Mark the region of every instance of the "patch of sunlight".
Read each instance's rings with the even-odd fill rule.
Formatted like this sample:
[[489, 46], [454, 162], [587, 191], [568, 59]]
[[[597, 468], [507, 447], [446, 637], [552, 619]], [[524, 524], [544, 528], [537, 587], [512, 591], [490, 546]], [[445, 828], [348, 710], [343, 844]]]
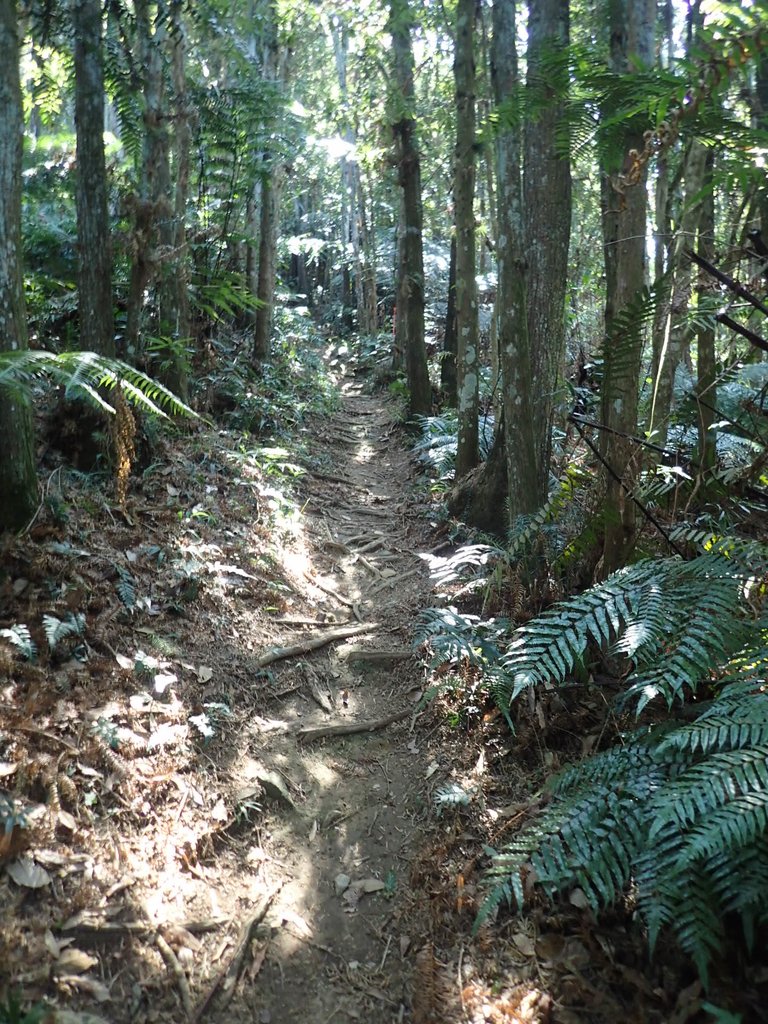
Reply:
[[376, 454], [375, 449], [365, 442], [362, 442], [356, 452], [354, 458], [356, 462], [363, 464], [370, 462]]

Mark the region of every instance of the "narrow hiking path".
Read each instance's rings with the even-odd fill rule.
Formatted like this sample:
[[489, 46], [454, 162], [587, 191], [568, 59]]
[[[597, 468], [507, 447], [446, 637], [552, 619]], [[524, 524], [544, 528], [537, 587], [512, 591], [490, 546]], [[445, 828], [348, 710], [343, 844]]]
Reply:
[[[4, 550], [5, 583], [0, 590], [0, 627], [27, 622], [41, 658], [24, 660], [0, 648], [3, 689], [0, 755], [3, 789], [15, 794], [18, 824], [0, 846], [0, 983], [17, 989], [24, 1005], [58, 1006], [48, 1023], [229, 1022], [414, 1021], [412, 968], [431, 927], [417, 896], [431, 898], [412, 878], [432, 815], [429, 791], [448, 767], [422, 735], [424, 671], [411, 647], [415, 618], [430, 599], [429, 567], [420, 555], [433, 544], [395, 402], [381, 393], [370, 396], [355, 378], [344, 378], [339, 411], [310, 419], [288, 449], [247, 447], [233, 434], [207, 430], [157, 443], [150, 472], [135, 481], [125, 510], [117, 509], [75, 476], [58, 484], [70, 515], [59, 523], [40, 522]], [[75, 611], [83, 616], [46, 648], [43, 613], [67, 624]], [[306, 471], [284, 490], [296, 462]]]
[[[422, 841], [428, 761], [415, 726], [424, 677], [411, 649], [413, 620], [429, 598], [428, 569], [416, 553], [428, 543], [425, 520], [413, 506], [411, 467], [393, 419], [394, 410], [350, 383], [345, 387], [341, 410], [330, 422], [318, 423], [310, 441], [310, 453], [325, 468], [304, 478], [308, 595], [336, 622], [349, 622], [356, 635], [285, 665], [272, 682], [276, 691], [291, 690], [269, 708], [273, 720], [254, 726], [248, 749], [284, 776], [292, 808], [270, 813], [261, 827], [269, 832], [268, 884], [281, 887], [267, 916], [275, 928], [260, 976], [243, 996], [260, 1021], [396, 1021], [410, 1015], [409, 966], [415, 940], [408, 921], [409, 877], [414, 852]], [[277, 643], [295, 641], [287, 633]], [[285, 733], [274, 719], [290, 727]]]

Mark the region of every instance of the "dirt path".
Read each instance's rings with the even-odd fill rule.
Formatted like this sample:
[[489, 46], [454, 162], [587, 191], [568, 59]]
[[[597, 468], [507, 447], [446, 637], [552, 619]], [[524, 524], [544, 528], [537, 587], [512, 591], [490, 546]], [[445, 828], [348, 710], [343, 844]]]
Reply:
[[[27, 623], [41, 657], [24, 659], [5, 644], [0, 661], [3, 700], [0, 724], [0, 808], [15, 825], [0, 846], [0, 996], [11, 985], [27, 1007], [43, 999], [69, 1022], [137, 1023], [389, 1021], [412, 1019], [408, 969], [423, 930], [412, 927], [411, 861], [429, 815], [428, 762], [417, 719], [424, 674], [410, 648], [415, 617], [429, 599], [428, 568], [415, 553], [429, 546], [428, 527], [413, 494], [412, 469], [392, 402], [364, 395], [354, 381], [345, 382], [339, 413], [313, 422], [286, 461], [302, 461], [309, 470], [298, 483], [300, 505], [270, 480], [269, 449], [245, 449], [229, 435], [203, 432], [167, 444], [153, 472], [135, 484], [125, 513], [109, 508], [73, 479], [61, 493], [72, 513], [61, 525], [43, 523], [4, 550], [0, 627]], [[70, 623], [55, 651], [44, 635], [45, 614]]]
[[[415, 554], [426, 542], [424, 521], [412, 510], [409, 458], [395, 432], [391, 410], [349, 385], [334, 420], [319, 424], [310, 441], [310, 452], [324, 467], [305, 479], [306, 564], [303, 568], [312, 602], [331, 622], [316, 626], [287, 625], [275, 644], [292, 644], [334, 630], [335, 623], [349, 622], [358, 635], [303, 656], [275, 663], [270, 689], [287, 696], [273, 702], [249, 736], [247, 755], [229, 769], [242, 774], [241, 783], [259, 777], [268, 790], [272, 771], [281, 790], [260, 825], [264, 853], [269, 859], [264, 875], [268, 888], [280, 888], [265, 918], [269, 934], [263, 967], [241, 999], [259, 1022], [402, 1021], [410, 1005], [408, 970], [413, 941], [405, 912], [411, 856], [426, 812], [424, 790], [428, 767], [416, 721], [424, 674], [410, 652], [413, 620], [429, 597], [426, 563]], [[302, 738], [295, 730], [339, 729], [339, 735]], [[366, 723], [375, 723], [371, 730], [350, 733]], [[289, 733], [273, 726], [286, 722]]]

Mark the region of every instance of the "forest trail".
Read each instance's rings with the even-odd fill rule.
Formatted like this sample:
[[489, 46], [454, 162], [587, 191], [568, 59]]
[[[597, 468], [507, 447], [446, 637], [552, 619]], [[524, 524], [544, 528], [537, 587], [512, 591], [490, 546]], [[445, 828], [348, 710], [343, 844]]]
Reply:
[[[429, 764], [415, 724], [424, 676], [411, 651], [414, 618], [429, 597], [427, 564], [415, 554], [426, 544], [426, 522], [413, 506], [409, 457], [397, 436], [391, 408], [348, 383], [339, 413], [330, 421], [318, 424], [310, 443], [310, 454], [329, 471], [309, 474], [302, 482], [308, 556], [313, 568], [305, 574], [315, 601], [325, 606], [336, 621], [349, 621], [357, 635], [306, 656], [300, 665], [286, 663], [272, 684], [279, 691], [302, 681], [272, 714], [290, 724], [290, 732], [255, 730], [249, 748], [286, 779], [293, 808], [272, 812], [261, 826], [269, 836], [268, 886], [281, 886], [268, 913], [271, 935], [264, 965], [242, 997], [250, 1019], [266, 1022], [398, 1021], [409, 1015], [408, 968], [415, 941], [408, 919], [410, 865], [426, 813], [424, 790]], [[375, 723], [373, 729], [316, 739], [297, 739], [294, 730], [363, 728], [364, 723]]]
[[432, 731], [432, 752], [420, 733], [424, 672], [412, 647], [414, 620], [430, 599], [429, 567], [420, 556], [433, 542], [394, 402], [346, 377], [335, 414], [310, 418], [284, 449], [244, 443], [238, 436], [207, 428], [157, 445], [148, 471], [134, 479], [127, 505], [120, 511], [81, 478], [61, 476], [58, 497], [69, 514], [56, 524], [43, 519], [5, 549], [0, 625], [29, 624], [30, 659], [1, 648], [4, 679], [2, 775], [19, 824], [0, 842], [0, 986], [12, 985], [24, 1003], [57, 1006], [47, 1024], [136, 1024], [216, 1021], [278, 1024], [413, 1020], [411, 968], [430, 928], [410, 882], [432, 815], [429, 792], [450, 766]]

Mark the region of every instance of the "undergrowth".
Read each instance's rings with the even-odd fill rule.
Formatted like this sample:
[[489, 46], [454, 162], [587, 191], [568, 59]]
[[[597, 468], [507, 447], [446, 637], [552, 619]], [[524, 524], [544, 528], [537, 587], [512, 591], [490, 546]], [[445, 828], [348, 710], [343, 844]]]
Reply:
[[577, 595], [558, 602], [522, 625], [448, 609], [431, 609], [422, 615], [418, 637], [430, 652], [436, 682], [430, 694], [472, 681], [471, 700], [478, 704], [478, 686], [494, 700], [510, 723], [519, 697], [528, 695], [527, 708], [535, 706], [547, 689], [596, 686], [607, 670], [620, 689], [614, 698], [613, 721], [633, 715], [640, 724], [629, 731], [617, 731], [608, 746], [548, 780], [544, 810], [506, 844], [493, 850], [479, 925], [506, 900], [520, 910], [537, 895], [552, 899], [577, 892], [593, 912], [629, 900], [643, 924], [652, 951], [663, 929], [673, 933], [707, 985], [712, 960], [722, 952], [733, 921], [738, 924], [748, 950], [755, 950], [758, 932], [768, 916], [762, 886], [768, 864], [768, 615], [764, 606], [768, 553], [761, 545], [681, 528], [672, 535], [677, 543], [698, 549], [694, 558], [645, 558]]

